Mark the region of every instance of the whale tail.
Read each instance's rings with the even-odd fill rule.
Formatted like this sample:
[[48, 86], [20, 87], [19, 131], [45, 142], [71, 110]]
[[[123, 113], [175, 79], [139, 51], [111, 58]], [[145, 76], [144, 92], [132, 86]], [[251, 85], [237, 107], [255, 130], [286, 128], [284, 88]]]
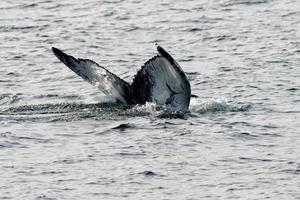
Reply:
[[143, 104], [146, 102], [154, 102], [159, 105], [165, 105], [170, 111], [187, 111], [189, 106], [191, 91], [189, 82], [185, 74], [179, 65], [169, 53], [161, 47], [157, 45], [157, 50], [159, 54], [148, 60], [136, 74], [131, 85], [92, 60], [76, 58], [67, 54], [56, 48], [52, 47], [52, 50], [56, 57], [78, 75], [93, 85], [97, 87], [105, 94], [111, 96], [116, 99], [116, 100], [125, 104]]

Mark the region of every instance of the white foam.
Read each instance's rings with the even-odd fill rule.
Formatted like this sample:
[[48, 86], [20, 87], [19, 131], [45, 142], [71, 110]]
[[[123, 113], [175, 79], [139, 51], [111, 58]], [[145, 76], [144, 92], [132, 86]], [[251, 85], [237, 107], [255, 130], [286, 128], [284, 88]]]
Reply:
[[155, 104], [157, 103], [151, 102], [146, 102], [145, 104], [141, 105], [135, 105], [131, 110], [135, 112], [146, 113], [158, 114], [162, 112], [162, 110]]
[[201, 113], [211, 112], [222, 111], [231, 110], [232, 107], [230, 103], [228, 103], [227, 99], [226, 99], [222, 97], [220, 98], [205, 100], [198, 99], [192, 98], [191, 98], [189, 110], [192, 112]]

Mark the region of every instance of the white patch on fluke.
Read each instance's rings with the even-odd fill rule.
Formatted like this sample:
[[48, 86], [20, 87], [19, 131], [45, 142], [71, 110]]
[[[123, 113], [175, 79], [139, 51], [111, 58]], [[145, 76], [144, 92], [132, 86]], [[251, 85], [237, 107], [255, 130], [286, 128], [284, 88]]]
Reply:
[[82, 78], [98, 88], [105, 94], [114, 98], [115, 99], [124, 103], [128, 103], [126, 97], [129, 95], [125, 92], [130, 92], [130, 85], [111, 72], [91, 60], [85, 59], [75, 59], [74, 57], [70, 56], [55, 48], [53, 48], [53, 51], [56, 56], [73, 71]]
[[100, 66], [96, 63], [90, 60], [80, 59], [78, 59], [79, 63], [74, 63], [80, 71], [84, 76], [87, 76], [87, 80], [92, 84], [98, 88], [105, 94], [113, 97], [124, 103], [126, 103], [126, 101], [123, 96], [123, 90], [120, 83], [118, 82], [122, 82], [123, 81], [116, 76], [113, 76], [111, 72], [108, 71], [104, 68]]

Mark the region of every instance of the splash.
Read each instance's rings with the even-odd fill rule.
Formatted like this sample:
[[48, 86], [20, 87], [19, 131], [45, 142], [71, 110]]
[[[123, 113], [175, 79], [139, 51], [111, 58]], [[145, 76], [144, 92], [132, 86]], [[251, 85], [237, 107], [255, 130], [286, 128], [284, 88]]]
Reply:
[[129, 113], [142, 113], [147, 114], [158, 115], [163, 112], [163, 109], [157, 105], [155, 104], [157, 103], [149, 102], [144, 103], [146, 104], [140, 105], [136, 105], [129, 110]]
[[[83, 119], [93, 119], [97, 120], [106, 119], [116, 119], [143, 116], [163, 118], [185, 118], [189, 116], [189, 113], [170, 112], [166, 107], [156, 105], [155, 103], [147, 102], [143, 105], [127, 106], [116, 103], [109, 103], [92, 103], [90, 104], [74, 103], [46, 104], [30, 105], [26, 105], [14, 107], [10, 107], [0, 111], [0, 120], [8, 122], [9, 121], [71, 121]], [[224, 98], [211, 99], [205, 101], [192, 98], [190, 104], [190, 114], [196, 113], [201, 114], [219, 112], [242, 112], [249, 109], [251, 105], [244, 105], [240, 106], [230, 103]]]
[[250, 107], [250, 105], [245, 105], [239, 106], [228, 102], [228, 100], [222, 97], [221, 98], [211, 99], [203, 101], [204, 100], [196, 99], [192, 98], [190, 104], [190, 110], [191, 112], [203, 114], [203, 113], [220, 112], [226, 112], [224, 111], [233, 112], [245, 111], [248, 110]]

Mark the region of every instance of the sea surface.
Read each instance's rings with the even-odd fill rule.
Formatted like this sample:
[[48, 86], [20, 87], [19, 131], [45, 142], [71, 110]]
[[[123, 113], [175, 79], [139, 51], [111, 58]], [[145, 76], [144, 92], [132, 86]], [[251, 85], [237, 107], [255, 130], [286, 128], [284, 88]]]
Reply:
[[[99, 199], [211, 200], [238, 199], [243, 200], [272, 199], [300, 199], [300, 0], [154, 0], [150, 1], [132, 0], [32, 0], [0, 0], [0, 199], [40, 200]], [[178, 62], [186, 73], [190, 81], [193, 94], [198, 96], [191, 99], [190, 112], [180, 117], [165, 114], [152, 103], [131, 107], [118, 106], [97, 89], [77, 76], [56, 58], [51, 51], [52, 45], [76, 57], [92, 59], [130, 83], [134, 75], [147, 60], [156, 55], [155, 43], [165, 48]]]

